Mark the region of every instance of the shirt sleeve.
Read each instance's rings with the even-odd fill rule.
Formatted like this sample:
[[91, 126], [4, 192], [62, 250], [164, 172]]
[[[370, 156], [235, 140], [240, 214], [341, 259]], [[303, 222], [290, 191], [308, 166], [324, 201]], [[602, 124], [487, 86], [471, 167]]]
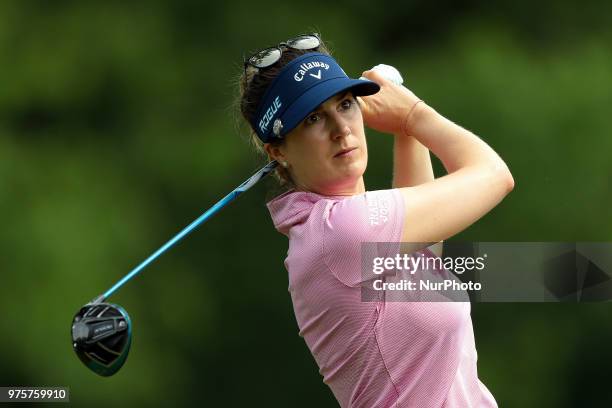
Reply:
[[362, 282], [377, 278], [370, 267], [373, 257], [383, 257], [388, 253], [397, 252], [397, 247], [402, 238], [405, 208], [402, 193], [397, 189], [391, 189], [364, 193], [331, 203], [323, 218], [323, 255], [325, 262], [336, 278], [344, 284], [351, 287], [360, 286]]

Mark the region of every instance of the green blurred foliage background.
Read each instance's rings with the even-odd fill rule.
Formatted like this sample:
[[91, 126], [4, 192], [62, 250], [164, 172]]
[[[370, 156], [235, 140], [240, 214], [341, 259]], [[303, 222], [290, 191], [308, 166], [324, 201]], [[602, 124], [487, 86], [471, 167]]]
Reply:
[[[180, 1], [119, 2], [7, 0], [0, 2], [0, 206], [3, 224], [0, 236], [0, 385], [70, 386], [73, 406], [129, 405], [331, 407], [336, 405], [301, 337], [293, 316], [284, 262], [287, 240], [274, 230], [264, 204], [274, 190], [272, 179], [253, 189], [164, 256], [111, 299], [128, 309], [134, 323], [133, 349], [124, 368], [112, 378], [100, 378], [84, 368], [70, 350], [69, 321], [80, 306], [102, 292], [264, 163], [254, 155], [237, 123], [233, 107], [243, 54], [313, 29], [322, 34], [349, 75], [355, 76], [379, 62], [395, 65], [403, 73], [406, 85], [441, 113], [478, 134], [499, 152], [513, 172], [517, 187], [501, 205], [455, 239], [481, 241], [612, 241], [612, 138], [609, 120], [612, 103], [612, 3], [603, 1], [405, 1], [218, 2]], [[473, 315], [479, 358], [479, 373], [502, 407], [611, 407], [608, 366], [612, 363], [610, 306], [600, 304], [473, 304]], [[390, 187], [392, 137], [369, 132], [370, 162], [366, 180], [368, 190]]]

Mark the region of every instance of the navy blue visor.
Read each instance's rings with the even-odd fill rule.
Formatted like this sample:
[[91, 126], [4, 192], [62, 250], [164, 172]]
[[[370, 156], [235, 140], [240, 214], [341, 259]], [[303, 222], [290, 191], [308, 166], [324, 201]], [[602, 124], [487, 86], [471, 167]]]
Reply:
[[321, 104], [333, 96], [344, 91], [351, 91], [354, 96], [364, 96], [373, 94], [379, 91], [380, 86], [374, 82], [363, 79], [350, 79], [336, 61], [330, 56], [315, 52], [305, 54], [295, 59], [285, 66], [274, 80], [264, 95], [260, 107], [251, 124], [261, 140], [265, 143], [281, 139], [293, 129]]

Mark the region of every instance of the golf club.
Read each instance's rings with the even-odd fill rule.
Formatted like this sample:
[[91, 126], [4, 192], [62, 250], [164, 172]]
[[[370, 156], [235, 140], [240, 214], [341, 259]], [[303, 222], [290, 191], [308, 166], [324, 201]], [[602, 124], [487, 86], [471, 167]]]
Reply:
[[[130, 348], [132, 331], [129, 315], [121, 306], [105, 302], [108, 298], [127, 282], [180, 240], [221, 209], [255, 184], [276, 168], [277, 162], [272, 160], [230, 193], [219, 201], [120, 280], [113, 286], [101, 295], [82, 307], [73, 318], [71, 329], [71, 337], [74, 350], [81, 361], [93, 371], [102, 376], [110, 376], [114, 374], [122, 367], [125, 362]], [[400, 86], [404, 81], [398, 70], [389, 65], [380, 64], [373, 67], [372, 70], [379, 72], [382, 76]]]
[[166, 251], [205, 221], [254, 185], [275, 169], [278, 163], [272, 160], [239, 186], [219, 201], [160, 248], [105, 292], [81, 308], [74, 316], [71, 327], [71, 337], [73, 348], [80, 360], [90, 369], [101, 376], [110, 376], [116, 373], [125, 363], [131, 344], [132, 329], [129, 315], [120, 305], [105, 303], [107, 299], [120, 288]]

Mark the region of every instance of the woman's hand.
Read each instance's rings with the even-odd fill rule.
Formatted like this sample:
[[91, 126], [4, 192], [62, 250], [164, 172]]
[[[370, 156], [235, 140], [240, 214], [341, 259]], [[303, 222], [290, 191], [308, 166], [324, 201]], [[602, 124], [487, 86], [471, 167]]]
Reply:
[[383, 77], [381, 74], [375, 71], [369, 70], [363, 72], [362, 76], [370, 80], [375, 82], [381, 86], [380, 91], [376, 94], [359, 98], [361, 103], [361, 109], [365, 125], [375, 130], [396, 135], [407, 135], [411, 126], [410, 120], [415, 117], [413, 109], [419, 100], [417, 96], [405, 87], [397, 85]]

